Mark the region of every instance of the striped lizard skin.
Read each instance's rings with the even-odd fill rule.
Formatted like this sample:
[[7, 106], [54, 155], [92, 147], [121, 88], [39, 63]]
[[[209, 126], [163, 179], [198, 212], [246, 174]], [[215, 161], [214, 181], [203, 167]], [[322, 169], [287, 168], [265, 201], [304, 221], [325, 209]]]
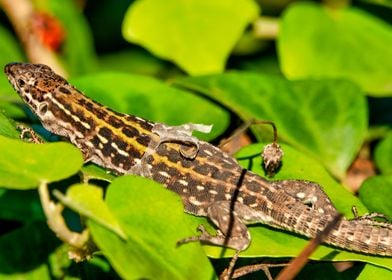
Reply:
[[[211, 235], [201, 228], [201, 235], [193, 239], [206, 243], [230, 247], [239, 251], [244, 250], [249, 246], [251, 237], [245, 224], [261, 223], [269, 226], [294, 232], [312, 239], [322, 231], [331, 220], [337, 215], [337, 211], [320, 186], [313, 182], [298, 180], [269, 181], [240, 167], [237, 161], [213, 145], [202, 141], [195, 142], [195, 147], [186, 147], [187, 143], [174, 135], [161, 144], [159, 134], [161, 128], [172, 128], [163, 124], [159, 124], [134, 116], [116, 112], [90, 99], [44, 64], [11, 63], [5, 66], [5, 72], [10, 82], [24, 101], [37, 116], [45, 128], [53, 133], [64, 137], [81, 150], [86, 160], [119, 174], [136, 174], [148, 177], [179, 194], [188, 213], [199, 216], [207, 216], [219, 229], [216, 235]], [[377, 222], [369, 215], [350, 220], [341, 219], [326, 238], [325, 243], [344, 249], [361, 253], [385, 256], [392, 256], [392, 227], [390, 223]], [[193, 156], [186, 156], [183, 152], [190, 148], [198, 149]], [[140, 172], [140, 166], [147, 167], [147, 172]], [[151, 151], [151, 143], [158, 143]]]

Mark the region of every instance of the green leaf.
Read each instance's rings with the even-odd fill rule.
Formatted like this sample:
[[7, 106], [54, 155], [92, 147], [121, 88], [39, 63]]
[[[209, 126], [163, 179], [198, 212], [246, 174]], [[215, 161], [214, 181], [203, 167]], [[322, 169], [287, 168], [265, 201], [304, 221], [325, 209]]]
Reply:
[[[367, 124], [367, 113], [366, 100], [362, 93], [356, 85], [345, 80], [309, 80], [292, 82], [276, 77], [247, 72], [232, 72], [230, 73], [180, 79], [176, 81], [178, 85], [198, 91], [214, 99], [223, 104], [233, 111], [245, 121], [252, 118], [272, 120], [277, 125], [279, 138], [289, 143], [298, 149], [306, 152], [324, 164], [337, 178], [343, 178], [345, 171], [351, 163], [364, 140]], [[261, 139], [266, 129], [258, 127], [254, 129], [257, 137]]]
[[81, 167], [83, 163], [83, 159], [79, 150], [73, 146], [67, 143], [33, 144], [0, 136], [0, 167], [0, 186], [15, 189], [27, 189], [36, 188], [40, 182], [51, 182], [60, 180], [68, 177], [76, 173]]
[[100, 69], [105, 69], [105, 71], [118, 71], [149, 76], [157, 76], [161, 77], [162, 75], [166, 76], [168, 73], [168, 63], [161, 60], [146, 51], [146, 50], [138, 48], [133, 49], [127, 49], [123, 51], [118, 51], [99, 56], [99, 63]]
[[205, 0], [168, 0], [164, 1], [154, 0], [139, 0], [132, 4], [126, 14], [123, 23], [123, 35], [128, 41], [139, 44], [158, 56], [173, 61], [180, 67], [192, 75], [221, 72], [224, 70], [226, 60], [248, 24], [257, 17], [259, 11], [255, 2], [250, 0], [217, 0], [213, 1]]
[[[354, 205], [358, 208], [360, 215], [368, 212], [361, 202], [345, 188], [337, 183], [319, 163], [313, 159], [307, 157], [303, 154], [286, 145], [282, 145], [284, 151], [283, 164], [280, 170], [274, 178], [274, 180], [289, 179], [301, 179], [310, 180], [319, 183], [340, 212], [344, 213], [347, 218], [353, 218], [351, 207]], [[278, 230], [259, 224], [248, 227], [252, 239], [250, 247], [239, 255], [242, 257], [270, 257], [277, 258], [297, 256], [307, 244], [308, 240], [300, 236], [286, 231]], [[392, 270], [392, 258], [378, 257], [341, 250], [331, 246], [322, 245], [309, 257], [313, 260], [334, 261], [360, 261], [370, 263], [388, 268]], [[240, 163], [245, 168], [251, 168], [252, 171], [260, 175], [265, 174], [261, 167], [261, 163], [260, 152], [262, 148], [262, 144], [255, 144], [243, 148], [236, 156]], [[216, 257], [220, 257], [223, 250], [215, 246], [205, 246], [205, 249], [209, 256]], [[226, 250], [223, 256], [228, 257], [233, 255], [234, 250]]]
[[0, 192], [0, 219], [10, 220], [17, 221], [26, 222], [30, 222], [36, 220], [45, 220], [38, 194], [36, 190], [27, 191], [2, 189], [0, 188], [4, 192]]
[[366, 265], [359, 275], [356, 279], [359, 280], [378, 279], [390, 279], [392, 276], [392, 272], [389, 270], [384, 269], [377, 266], [371, 265]]
[[214, 273], [209, 262], [199, 244], [195, 243], [186, 244], [176, 248], [176, 241], [196, 234], [189, 229], [179, 197], [152, 181], [141, 177], [132, 177], [128, 176], [115, 179], [108, 189], [106, 197], [107, 205], [119, 221], [127, 236], [126, 242], [92, 220], [88, 224], [95, 242], [120, 276], [127, 279], [131, 274], [133, 279], [211, 279]]
[[366, 91], [376, 96], [390, 95], [392, 91], [392, 81], [390, 75], [392, 71], [392, 59], [384, 59], [392, 56], [392, 28], [387, 23], [353, 7], [342, 9], [330, 9], [314, 3], [297, 3], [289, 7], [282, 17], [278, 43], [278, 47], [282, 70], [289, 79], [324, 77], [344, 77], [356, 82]]
[[[15, 39], [7, 29], [0, 25], [0, 64], [1, 73], [3, 73], [3, 68], [5, 64], [15, 61], [23, 61], [24, 57], [21, 50], [19, 45]], [[18, 100], [17, 95], [12, 95], [13, 90], [6, 77], [4, 74], [0, 74], [0, 112], [3, 113], [4, 112], [7, 116], [19, 117], [24, 115], [22, 111], [16, 105], [11, 102]]]
[[107, 170], [102, 167], [96, 165], [91, 163], [84, 165], [81, 170], [81, 171], [83, 175], [83, 179], [87, 181], [94, 179], [110, 182], [116, 177], [116, 176], [112, 174]]
[[374, 176], [367, 179], [361, 186], [359, 190], [359, 196], [362, 202], [373, 212], [383, 213], [392, 220], [392, 203], [391, 199], [392, 195], [392, 176], [390, 175], [388, 176]]
[[16, 126], [12, 124], [8, 118], [1, 113], [0, 114], [0, 135], [6, 136], [12, 138], [19, 138], [19, 134], [15, 127]]
[[[15, 61], [20, 61], [24, 60], [22, 52], [19, 45], [15, 39], [7, 29], [0, 25], [0, 54], [1, 52], [0, 59], [0, 69], [3, 74], [3, 67], [8, 63]], [[11, 91], [11, 88], [7, 79], [5, 75], [1, 74], [0, 77], [0, 96], [1, 100], [4, 92]]]
[[210, 140], [221, 134], [227, 126], [229, 121], [229, 114], [219, 107], [196, 95], [166, 85], [158, 80], [144, 76], [121, 73], [100, 73], [86, 76], [73, 80], [74, 84], [85, 92], [91, 98], [117, 111], [134, 115], [158, 122], [162, 122], [172, 125], [177, 125], [191, 122], [195, 123], [214, 124], [212, 132], [208, 134], [195, 133], [196, 136], [206, 140]]
[[118, 222], [109, 209], [103, 200], [103, 192], [102, 188], [91, 185], [83, 184], [76, 184], [67, 189], [66, 196], [63, 196], [60, 192], [56, 192], [56, 197], [65, 205], [84, 216], [95, 221], [120, 236], [121, 238], [126, 239], [126, 237]]
[[375, 162], [380, 171], [384, 174], [388, 175], [392, 175], [392, 132], [389, 132], [385, 138], [378, 144], [375, 150]]
[[49, 269], [46, 263], [51, 253], [59, 243], [54, 234], [50, 232], [45, 222], [36, 222], [8, 233], [0, 237], [0, 266], [0, 279], [51, 279]]

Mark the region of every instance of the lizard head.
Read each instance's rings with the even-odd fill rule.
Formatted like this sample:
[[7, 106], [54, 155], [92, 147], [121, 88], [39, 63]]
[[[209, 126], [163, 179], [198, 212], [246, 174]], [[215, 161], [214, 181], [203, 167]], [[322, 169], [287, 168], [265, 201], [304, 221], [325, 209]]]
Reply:
[[48, 66], [41, 64], [15, 63], [10, 63], [5, 66], [4, 70], [8, 79], [12, 85], [25, 102], [28, 104], [35, 114], [39, 117], [47, 110], [48, 101], [51, 97], [55, 89], [62, 84], [67, 84], [66, 80], [52, 71]]
[[[9, 81], [24, 101], [30, 108], [34, 114], [38, 117], [46, 129], [58, 135], [67, 136], [71, 135], [72, 129], [67, 121], [65, 122], [67, 110], [62, 104], [71, 103], [74, 97], [71, 92], [73, 88], [64, 78], [55, 73], [52, 69], [45, 65], [41, 64], [17, 63], [10, 63], [5, 66], [4, 70]], [[69, 112], [70, 115], [75, 112]]]

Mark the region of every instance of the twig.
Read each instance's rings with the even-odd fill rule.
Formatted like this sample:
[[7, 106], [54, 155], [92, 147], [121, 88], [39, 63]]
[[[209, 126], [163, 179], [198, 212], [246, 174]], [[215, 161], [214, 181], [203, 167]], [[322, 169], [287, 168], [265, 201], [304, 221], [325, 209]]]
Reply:
[[277, 18], [267, 17], [261, 17], [254, 21], [253, 24], [253, 29], [252, 29], [254, 37], [258, 38], [259, 39], [265, 39], [272, 40], [277, 39], [277, 38], [279, 31], [279, 23]]
[[79, 233], [70, 231], [62, 215], [62, 212], [64, 208], [62, 204], [57, 204], [50, 200], [50, 198], [47, 183], [45, 182], [41, 182], [38, 188], [39, 195], [42, 207], [45, 215], [47, 219], [47, 223], [50, 229], [55, 233], [57, 237], [65, 243], [71, 246], [69, 253], [69, 257], [77, 261], [81, 261], [85, 259], [89, 259], [95, 250], [95, 246], [90, 242], [89, 235], [89, 231], [86, 229]]
[[7, 15], [13, 27], [23, 46], [29, 61], [33, 63], [41, 63], [49, 65], [54, 71], [67, 78], [67, 73], [56, 58], [56, 54], [48, 48], [43, 45], [31, 28], [31, 23], [32, 17], [35, 11], [32, 2], [28, 0], [0, 0], [0, 4]]

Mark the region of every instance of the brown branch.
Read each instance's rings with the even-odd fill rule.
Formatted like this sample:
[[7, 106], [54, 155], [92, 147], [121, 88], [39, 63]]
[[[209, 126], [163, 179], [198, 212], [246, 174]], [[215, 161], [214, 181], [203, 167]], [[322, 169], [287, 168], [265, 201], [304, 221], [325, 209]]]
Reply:
[[31, 27], [32, 17], [35, 11], [31, 0], [0, 0], [0, 4], [13, 26], [15, 31], [21, 42], [25, 51], [28, 60], [33, 63], [42, 63], [48, 65], [56, 72], [63, 76], [68, 77], [67, 73], [63, 66], [59, 62], [55, 53], [44, 45], [42, 43], [32, 31]]

